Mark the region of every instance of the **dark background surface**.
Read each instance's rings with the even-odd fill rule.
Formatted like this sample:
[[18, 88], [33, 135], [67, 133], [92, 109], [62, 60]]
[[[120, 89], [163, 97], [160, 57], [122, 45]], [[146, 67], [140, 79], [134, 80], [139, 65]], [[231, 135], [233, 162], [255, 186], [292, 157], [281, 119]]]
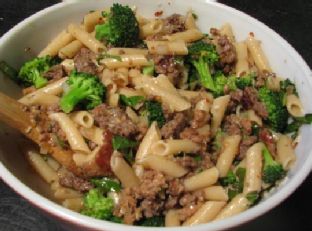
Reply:
[[[265, 0], [251, 1], [253, 0], [224, 0], [218, 1], [247, 13], [263, 22], [279, 33], [283, 37], [301, 54], [311, 69], [312, 65], [312, 0], [291, 0], [287, 1], [277, 0], [273, 1]], [[237, 229], [244, 231], [255, 230], [278, 231], [276, 230], [291, 231], [298, 229], [302, 231], [307, 231], [312, 230], [311, 200], [312, 192], [312, 173], [303, 184], [282, 204], [259, 218], [240, 227]], [[33, 207], [9, 188], [0, 180], [0, 230], [11, 231], [37, 230], [64, 231], [58, 224], [51, 219], [44, 216], [41, 211]], [[23, 19], [44, 8], [58, 2], [55, 0], [0, 0], [0, 36]]]

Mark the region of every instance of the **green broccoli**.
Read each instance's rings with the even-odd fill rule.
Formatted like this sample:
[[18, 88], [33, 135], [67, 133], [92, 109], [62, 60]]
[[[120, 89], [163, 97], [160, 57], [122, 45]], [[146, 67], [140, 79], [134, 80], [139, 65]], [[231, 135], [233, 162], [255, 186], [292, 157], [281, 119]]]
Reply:
[[222, 72], [218, 71], [213, 76], [213, 77], [215, 88], [213, 91], [213, 92], [215, 96], [219, 96], [224, 95], [224, 93], [225, 85], [230, 91], [234, 91], [238, 89], [243, 89], [246, 87], [253, 85], [254, 75], [252, 74], [247, 75], [239, 77], [233, 76], [235, 75], [225, 76]]
[[154, 76], [155, 69], [155, 65], [154, 62], [151, 62], [150, 65], [143, 67], [142, 72], [144, 75]]
[[212, 77], [211, 68], [219, 59], [219, 56], [214, 45], [206, 43], [202, 41], [198, 41], [190, 45], [188, 48], [189, 55], [188, 56], [188, 60], [195, 68], [196, 69], [200, 84], [204, 87], [212, 91], [216, 90], [215, 89], [215, 85]]
[[229, 170], [229, 171], [225, 177], [221, 178], [220, 179], [220, 184], [223, 186], [227, 186], [233, 184], [237, 182], [236, 176], [232, 170]]
[[67, 82], [69, 89], [62, 97], [60, 101], [60, 106], [62, 110], [66, 113], [71, 112], [78, 103], [83, 103], [86, 109], [92, 109], [102, 103], [103, 99], [105, 95], [106, 89], [102, 83], [101, 85], [99, 78], [91, 74], [84, 73], [75, 71], [72, 71]]
[[121, 190], [121, 185], [119, 183], [112, 179], [105, 177], [101, 178], [95, 178], [90, 180], [93, 185], [97, 188], [101, 190], [102, 193], [113, 192], [120, 192]]
[[25, 63], [21, 68], [19, 72], [19, 78], [22, 83], [26, 86], [30, 86], [33, 85], [37, 88], [40, 88], [46, 85], [48, 81], [42, 74], [47, 71], [54, 65], [57, 63], [56, 59], [49, 56], [45, 56], [43, 57], [38, 57], [31, 60]]
[[274, 160], [271, 154], [267, 148], [268, 147], [264, 147], [264, 148], [262, 151], [263, 156], [264, 160], [263, 173], [262, 178], [265, 183], [270, 184], [275, 184], [276, 181], [279, 180], [284, 177], [286, 173], [281, 164], [280, 164]]
[[139, 31], [139, 26], [134, 13], [130, 7], [115, 3], [110, 9], [110, 12], [106, 15], [107, 19], [105, 23], [101, 25], [97, 25], [95, 28], [96, 34], [96, 38], [99, 40], [106, 40], [110, 44], [116, 47], [134, 47], [140, 43], [139, 35], [140, 29]]
[[121, 104], [127, 106], [134, 107], [138, 104], [144, 101], [145, 98], [142, 96], [132, 96], [128, 97], [122, 94], [120, 94], [120, 99], [119, 99]]
[[243, 76], [237, 77], [236, 78], [235, 83], [237, 87], [237, 88], [242, 89], [243, 89], [249, 86], [252, 86], [254, 82], [255, 77], [256, 77], [255, 73], [251, 73]]
[[246, 199], [250, 202], [250, 206], [252, 206], [256, 204], [260, 201], [261, 197], [259, 193], [260, 192], [255, 191], [253, 192], [251, 192], [246, 195]]
[[312, 122], [312, 114], [306, 114], [305, 116], [301, 117], [294, 117], [292, 122], [289, 124], [288, 124], [286, 129], [285, 130], [286, 133], [297, 133], [300, 127], [305, 124], [311, 124]]
[[145, 111], [144, 111], [147, 115], [149, 126], [153, 121], [157, 121], [158, 126], [161, 127], [163, 126], [166, 121], [164, 116], [162, 108], [161, 103], [158, 102], [154, 100], [148, 100], [144, 102]]
[[265, 119], [265, 121], [274, 131], [283, 133], [285, 129], [286, 129], [288, 121], [288, 113], [287, 109], [283, 103], [284, 93], [282, 92], [275, 92], [265, 87], [263, 87], [258, 90], [258, 96], [260, 100], [264, 105], [268, 113], [268, 118]]
[[92, 189], [85, 195], [84, 200], [84, 207], [81, 213], [85, 215], [93, 217], [99, 219], [109, 220], [113, 217], [112, 213], [114, 206], [114, 202], [112, 198], [110, 198], [103, 196], [103, 194], [100, 189], [94, 188], [96, 189]]
[[288, 79], [284, 80], [280, 82], [280, 87], [281, 91], [285, 92], [285, 93], [298, 95], [295, 84], [293, 83]]
[[146, 218], [142, 219], [135, 224], [139, 226], [154, 227], [164, 227], [165, 225], [165, 220], [164, 216], [153, 216], [155, 217]]

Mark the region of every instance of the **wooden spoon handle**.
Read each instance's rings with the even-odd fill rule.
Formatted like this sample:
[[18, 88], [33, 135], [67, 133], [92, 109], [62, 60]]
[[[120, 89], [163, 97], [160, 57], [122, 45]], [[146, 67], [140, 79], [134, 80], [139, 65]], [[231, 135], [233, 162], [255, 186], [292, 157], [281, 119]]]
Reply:
[[[0, 120], [4, 122], [10, 126], [22, 132], [23, 134], [32, 139], [36, 137], [29, 137], [29, 132], [33, 129], [34, 125], [31, 121], [29, 113], [25, 112], [23, 109], [23, 105], [14, 99], [11, 98], [0, 92]], [[36, 139], [34, 141], [37, 143]]]
[[27, 137], [36, 143], [42, 148], [44, 149], [55, 159], [62, 165], [70, 171], [74, 173], [75, 175], [88, 178], [88, 177], [99, 176], [110, 174], [105, 169], [101, 169], [95, 162], [78, 167], [73, 160], [73, 150], [65, 150], [57, 146], [52, 145], [48, 142], [42, 142], [40, 139], [40, 134], [35, 124], [31, 121], [30, 113], [22, 109], [24, 105], [0, 92], [0, 120], [23, 133]]

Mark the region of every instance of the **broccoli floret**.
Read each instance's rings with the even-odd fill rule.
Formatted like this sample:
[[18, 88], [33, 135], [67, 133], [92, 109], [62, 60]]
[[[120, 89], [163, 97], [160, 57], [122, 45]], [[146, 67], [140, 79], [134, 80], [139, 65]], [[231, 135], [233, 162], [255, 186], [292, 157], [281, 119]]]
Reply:
[[249, 86], [252, 86], [255, 78], [256, 77], [255, 73], [250, 73], [250, 74], [239, 77], [237, 77], [235, 81], [237, 88], [242, 89], [243, 89]]
[[140, 43], [139, 34], [139, 26], [133, 11], [128, 6], [124, 6], [116, 3], [110, 8], [110, 12], [106, 15], [107, 19], [105, 23], [101, 25], [97, 25], [95, 28], [96, 34], [96, 38], [99, 40], [106, 40], [110, 44], [117, 47], [133, 47]]
[[237, 182], [237, 180], [236, 176], [232, 170], [229, 170], [229, 171], [226, 176], [220, 179], [220, 182], [222, 186], [227, 186], [233, 184]]
[[263, 174], [262, 178], [265, 183], [270, 184], [275, 184], [276, 181], [284, 177], [286, 173], [281, 164], [280, 164], [274, 160], [271, 154], [267, 148], [268, 147], [264, 147], [264, 148], [262, 151], [263, 157], [264, 159]]
[[280, 87], [281, 91], [282, 91], [289, 94], [294, 94], [298, 95], [298, 93], [297, 93], [295, 84], [293, 83], [288, 79], [284, 80], [280, 82]]
[[162, 108], [161, 103], [158, 102], [154, 100], [147, 100], [144, 105], [145, 107], [145, 113], [147, 114], [149, 125], [154, 121], [157, 121], [157, 125], [160, 127], [162, 127], [164, 124], [166, 120], [165, 119]]
[[259, 98], [264, 105], [268, 113], [268, 118], [265, 119], [265, 121], [274, 131], [283, 133], [285, 129], [286, 129], [288, 120], [288, 112], [286, 107], [284, 106], [283, 101], [284, 93], [282, 92], [274, 92], [267, 88], [263, 87], [258, 90], [258, 94]]
[[155, 65], [154, 62], [151, 62], [150, 65], [143, 67], [142, 72], [144, 75], [154, 76], [155, 69]]
[[312, 122], [312, 114], [306, 114], [305, 116], [301, 117], [294, 117], [292, 122], [291, 123], [287, 125], [287, 127], [285, 131], [287, 133], [298, 133], [299, 128], [303, 125], [306, 124], [311, 124]]
[[26, 86], [30, 86], [33, 85], [37, 88], [40, 88], [46, 85], [48, 81], [42, 74], [50, 69], [50, 67], [56, 64], [56, 59], [53, 58], [49, 56], [44, 56], [46, 57], [38, 57], [25, 63], [21, 68], [19, 72], [19, 78], [22, 83]]
[[145, 98], [142, 96], [132, 96], [128, 97], [124, 95], [120, 94], [120, 99], [119, 99], [121, 104], [127, 106], [134, 107], [138, 104], [144, 101]]
[[214, 45], [206, 43], [202, 41], [198, 41], [189, 46], [188, 50], [189, 54], [188, 56], [188, 60], [195, 68], [197, 72], [200, 83], [202, 86], [212, 91], [215, 91], [215, 85], [212, 77], [211, 68], [219, 59], [219, 56]]
[[102, 177], [104, 178], [97, 178], [91, 179], [91, 183], [97, 188], [101, 190], [102, 193], [113, 192], [120, 192], [121, 190], [121, 185], [119, 183], [114, 180], [107, 177]]
[[84, 73], [75, 71], [72, 71], [67, 82], [69, 89], [63, 96], [61, 99], [60, 104], [61, 109], [66, 113], [71, 112], [78, 103], [83, 103], [86, 109], [90, 110], [102, 103], [104, 95], [105, 97], [106, 88], [100, 83], [99, 78], [91, 74]]
[[94, 188], [96, 189], [92, 189], [85, 195], [84, 200], [84, 207], [81, 213], [85, 215], [93, 217], [99, 219], [109, 220], [113, 217], [112, 213], [114, 206], [114, 204], [113, 199], [103, 196], [103, 194], [100, 189]]
[[153, 217], [141, 219], [142, 220], [138, 221], [136, 225], [140, 226], [153, 227], [164, 227], [165, 225], [165, 220], [164, 216], [155, 216]]

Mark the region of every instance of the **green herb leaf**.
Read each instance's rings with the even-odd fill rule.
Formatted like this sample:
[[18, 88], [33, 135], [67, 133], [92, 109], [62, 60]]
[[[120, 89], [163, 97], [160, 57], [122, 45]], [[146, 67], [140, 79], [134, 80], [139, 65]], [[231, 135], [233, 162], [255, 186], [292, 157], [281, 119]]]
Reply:
[[121, 190], [121, 185], [117, 182], [116, 181], [106, 177], [102, 177], [104, 178], [97, 178], [91, 179], [91, 182], [95, 187], [100, 189], [104, 193], [111, 192], [120, 192]]
[[258, 192], [251, 192], [247, 194], [246, 197], [251, 204], [252, 205], [254, 205], [260, 198], [260, 196]]
[[115, 150], [119, 150], [123, 149], [132, 148], [136, 147], [138, 144], [138, 142], [134, 141], [122, 136], [116, 135], [113, 138], [112, 142], [114, 151]]
[[121, 104], [125, 105], [126, 106], [134, 107], [138, 104], [144, 101], [144, 97], [142, 96], [134, 96], [128, 97], [124, 95], [121, 94], [120, 96], [120, 100]]

